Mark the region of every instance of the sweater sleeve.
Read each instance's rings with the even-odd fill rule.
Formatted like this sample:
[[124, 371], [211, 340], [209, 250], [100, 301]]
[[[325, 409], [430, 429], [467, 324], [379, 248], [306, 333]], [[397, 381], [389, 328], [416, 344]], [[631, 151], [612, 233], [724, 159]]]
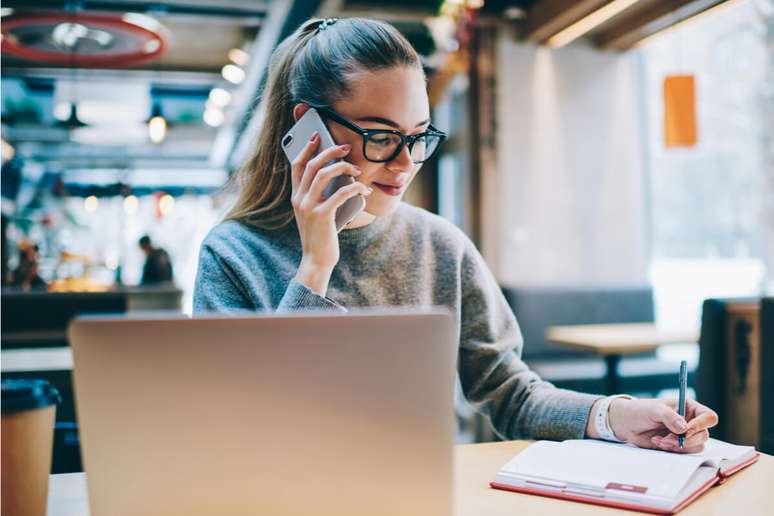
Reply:
[[327, 297], [323, 297], [295, 279], [294, 277], [290, 282], [284, 295], [277, 308], [277, 312], [289, 312], [303, 310], [331, 310], [348, 311], [344, 307]]
[[239, 263], [230, 264], [207, 244], [201, 248], [193, 302], [194, 313], [215, 312], [266, 311], [288, 312], [310, 310], [330, 310], [347, 311], [344, 307], [329, 298], [321, 296], [296, 280], [291, 280], [282, 298], [276, 307], [271, 306], [270, 296], [263, 280], [255, 276], [262, 275], [262, 271], [253, 271], [248, 268], [242, 272], [246, 279], [240, 279]]
[[592, 405], [600, 397], [556, 388], [551, 383], [544, 381], [521, 360], [523, 341], [517, 322], [495, 279], [473, 243], [467, 242], [461, 270], [461, 322], [459, 370], [463, 392], [476, 409], [489, 417], [495, 430], [504, 438], [538, 438], [558, 440], [583, 438]]

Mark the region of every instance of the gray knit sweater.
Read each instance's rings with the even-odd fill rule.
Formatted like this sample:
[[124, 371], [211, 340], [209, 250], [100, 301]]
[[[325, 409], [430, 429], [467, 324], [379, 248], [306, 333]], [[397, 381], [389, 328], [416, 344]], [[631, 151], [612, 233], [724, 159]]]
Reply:
[[283, 311], [405, 305], [444, 305], [453, 312], [458, 323], [459, 348], [458, 371], [463, 393], [476, 409], [488, 416], [497, 432], [505, 438], [530, 438], [561, 439], [582, 438], [592, 404], [599, 397], [560, 389], [540, 379], [520, 358], [523, 342], [517, 322], [493, 276], [476, 248], [463, 232], [445, 219], [403, 202], [391, 216], [377, 219], [367, 226], [343, 231], [339, 234], [340, 260], [333, 272], [325, 298], [293, 279], [301, 258], [301, 246], [296, 222], [279, 231], [259, 230], [235, 221], [226, 221], [213, 228], [201, 247], [194, 297], [194, 311]]

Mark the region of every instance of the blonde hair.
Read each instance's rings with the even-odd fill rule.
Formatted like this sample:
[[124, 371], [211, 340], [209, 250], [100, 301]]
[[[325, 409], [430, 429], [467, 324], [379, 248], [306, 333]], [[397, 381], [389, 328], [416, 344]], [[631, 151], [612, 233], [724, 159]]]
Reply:
[[294, 123], [293, 108], [296, 103], [301, 102], [319, 106], [329, 106], [349, 94], [349, 83], [358, 73], [400, 66], [421, 67], [419, 56], [408, 41], [392, 26], [384, 22], [360, 18], [347, 18], [321, 26], [323, 19], [309, 20], [283, 41], [274, 52], [270, 61], [266, 90], [266, 109], [264, 123], [254, 152], [235, 176], [235, 184], [238, 190], [236, 202], [226, 215], [225, 219], [239, 220], [261, 229], [279, 229], [290, 223], [295, 217], [290, 200], [292, 186], [290, 165], [280, 146], [280, 140]]

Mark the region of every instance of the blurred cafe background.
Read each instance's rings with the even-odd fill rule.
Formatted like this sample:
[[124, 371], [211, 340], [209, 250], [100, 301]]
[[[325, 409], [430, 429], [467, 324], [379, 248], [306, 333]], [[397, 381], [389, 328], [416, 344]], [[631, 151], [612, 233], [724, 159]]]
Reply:
[[[164, 309], [190, 314], [200, 243], [235, 197], [227, 182], [250, 152], [265, 121], [261, 95], [271, 50], [307, 18], [365, 16], [390, 21], [408, 38], [423, 57], [435, 126], [451, 135], [437, 156], [424, 165], [405, 200], [437, 213], [461, 227], [480, 248], [519, 321], [525, 338], [524, 360], [555, 385], [592, 392], [673, 395], [680, 359], [689, 360], [691, 394], [715, 407], [722, 417], [715, 436], [774, 453], [774, 379], [761, 371], [774, 366], [774, 8], [772, 0], [124, 0], [9, 0], [2, 3], [2, 376], [49, 379], [62, 393], [55, 435], [54, 472], [80, 470], [66, 327], [75, 315]], [[460, 443], [497, 439], [481, 418], [459, 400]], [[722, 424], [737, 417], [751, 423], [735, 428]]]

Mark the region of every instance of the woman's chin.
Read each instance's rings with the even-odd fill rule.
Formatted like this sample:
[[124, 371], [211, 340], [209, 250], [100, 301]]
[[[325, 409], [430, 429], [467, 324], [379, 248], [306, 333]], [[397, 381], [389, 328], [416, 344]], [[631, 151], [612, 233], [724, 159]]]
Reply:
[[364, 211], [376, 217], [385, 217], [395, 211], [400, 203], [402, 196], [388, 199], [374, 199], [366, 198], [366, 205]]

